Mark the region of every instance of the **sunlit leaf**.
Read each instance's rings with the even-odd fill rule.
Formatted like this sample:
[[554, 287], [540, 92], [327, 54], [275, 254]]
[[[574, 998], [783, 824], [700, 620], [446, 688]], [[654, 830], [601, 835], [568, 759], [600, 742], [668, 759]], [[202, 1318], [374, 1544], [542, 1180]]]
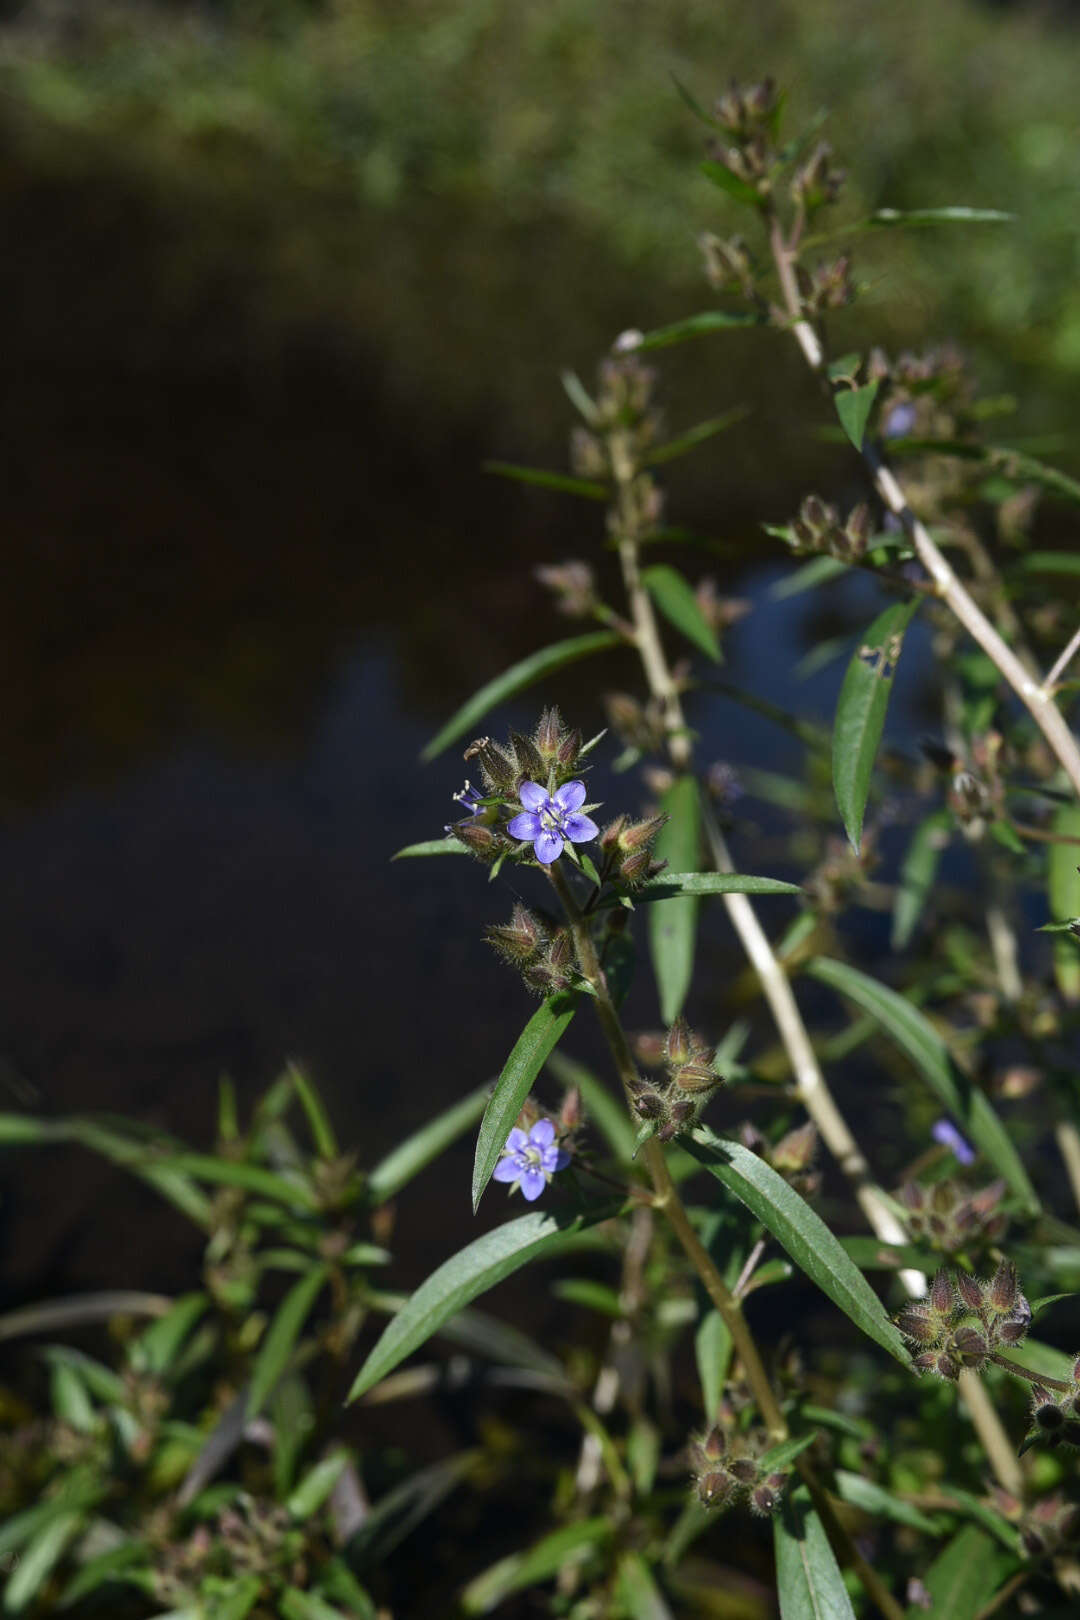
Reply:
[[833, 396], [834, 404], [841, 424], [849, 440], [857, 451], [861, 451], [868, 421], [879, 387], [878, 379], [858, 388], [838, 390]]
[[905, 997], [846, 963], [817, 957], [805, 969], [811, 976], [841, 992], [871, 1016], [908, 1056], [937, 1097], [994, 1168], [1033, 1211], [1040, 1203], [1010, 1136], [986, 1096], [963, 1077], [952, 1062], [947, 1047], [924, 1013]]
[[316, 1463], [303, 1477], [289, 1496], [285, 1505], [288, 1512], [294, 1519], [301, 1520], [308, 1518], [326, 1502], [350, 1460], [347, 1452], [340, 1451]]
[[317, 1594], [291, 1586], [283, 1592], [278, 1602], [279, 1613], [282, 1620], [352, 1620], [349, 1612], [327, 1602]]
[[907, 1367], [911, 1360], [900, 1335], [869, 1284], [820, 1217], [765, 1161], [739, 1143], [718, 1138], [701, 1125], [685, 1143], [688, 1151], [735, 1195], [773, 1235], [793, 1261], [865, 1333]]
[[769, 590], [768, 595], [773, 600], [785, 600], [830, 581], [848, 572], [848, 565], [837, 558], [824, 555], [814, 557], [775, 583]]
[[291, 1288], [278, 1308], [255, 1359], [246, 1410], [252, 1416], [259, 1412], [284, 1372], [309, 1315], [329, 1273], [328, 1265], [318, 1264]]
[[814, 1430], [807, 1434], [790, 1438], [767, 1450], [759, 1459], [758, 1465], [762, 1474], [785, 1469], [818, 1438], [818, 1431]]
[[258, 1575], [242, 1577], [231, 1583], [229, 1589], [215, 1595], [210, 1613], [214, 1620], [245, 1620], [258, 1601], [263, 1583]]
[[919, 604], [915, 602], [893, 604], [874, 620], [860, 643], [848, 667], [839, 696], [834, 723], [832, 757], [834, 786], [838, 807], [849, 839], [856, 852], [860, 847], [864, 814], [874, 761], [880, 741], [890, 695], [905, 632]]
[[464, 1134], [483, 1113], [487, 1102], [488, 1090], [486, 1085], [477, 1088], [460, 1101], [438, 1115], [398, 1145], [371, 1171], [367, 1184], [367, 1194], [372, 1204], [379, 1204], [393, 1197], [421, 1171], [459, 1137]]
[[548, 1257], [566, 1247], [577, 1233], [614, 1213], [618, 1206], [609, 1204], [585, 1214], [570, 1216], [533, 1212], [499, 1226], [477, 1238], [438, 1268], [409, 1298], [404, 1308], [393, 1318], [369, 1354], [349, 1393], [350, 1402], [360, 1397], [430, 1337], [449, 1319], [465, 1306], [529, 1262]]
[[20, 1613], [31, 1603], [83, 1525], [85, 1516], [81, 1509], [68, 1509], [55, 1515], [24, 1545], [4, 1590], [3, 1606], [6, 1613]]
[[[650, 907], [649, 916], [650, 950], [659, 993], [662, 1019], [669, 1025], [682, 1009], [692, 978], [698, 901], [693, 895], [686, 894], [676, 898], [667, 898]], [[681, 874], [695, 872], [700, 862], [700, 811], [697, 786], [693, 776], [685, 775], [677, 779], [662, 796], [661, 809], [670, 817], [661, 830], [654, 846], [656, 859], [666, 860], [672, 870]]]
[[451, 836], [419, 842], [402, 848], [391, 857], [392, 861], [408, 858], [461, 854], [470, 853], [459, 839]]
[[532, 1016], [510, 1054], [485, 1109], [476, 1144], [472, 1180], [472, 1201], [474, 1213], [515, 1124], [523, 1104], [537, 1076], [574, 1016], [577, 998], [572, 995], [560, 994], [544, 1002]]
[[704, 616], [692, 589], [683, 576], [675, 569], [666, 565], [658, 565], [642, 570], [641, 579], [663, 614], [676, 629], [714, 661], [720, 662], [721, 654], [715, 632]]
[[[708, 872], [704, 873], [671, 871], [666, 870], [655, 877], [646, 881], [632, 891], [633, 904], [652, 903], [680, 896], [702, 897], [737, 893], [759, 895], [797, 895], [803, 892], [799, 886], [783, 880], [744, 874]], [[611, 897], [596, 909], [608, 909], [621, 903], [617, 897]]]
[[613, 632], [605, 630], [592, 632], [556, 643], [532, 654], [495, 677], [470, 697], [420, 753], [423, 761], [431, 761], [453, 742], [467, 734], [494, 708], [555, 671], [584, 657], [620, 645], [621, 638]]
[[781, 1620], [855, 1620], [854, 1610], [830, 1544], [805, 1487], [800, 1486], [784, 1498], [780, 1512], [774, 1520], [777, 1586]]

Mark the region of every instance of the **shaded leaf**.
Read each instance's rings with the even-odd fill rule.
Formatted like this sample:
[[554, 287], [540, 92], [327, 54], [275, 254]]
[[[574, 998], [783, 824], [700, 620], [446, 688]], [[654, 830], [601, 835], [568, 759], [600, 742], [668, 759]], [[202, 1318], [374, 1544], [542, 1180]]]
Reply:
[[248, 1415], [253, 1416], [259, 1412], [285, 1370], [294, 1348], [317, 1297], [329, 1276], [329, 1266], [320, 1263], [289, 1290], [275, 1314], [254, 1362], [247, 1404]]
[[694, 1347], [706, 1424], [715, 1422], [724, 1385], [729, 1373], [733, 1351], [733, 1343], [727, 1326], [717, 1310], [709, 1309], [702, 1318], [695, 1335]]
[[841, 424], [848, 438], [856, 450], [861, 452], [867, 424], [879, 387], [879, 381], [875, 380], [861, 387], [837, 391], [833, 396], [834, 404]]
[[461, 1595], [461, 1606], [467, 1615], [482, 1615], [490, 1612], [512, 1593], [552, 1579], [560, 1570], [581, 1562], [613, 1535], [614, 1527], [609, 1517], [596, 1517], [565, 1526], [545, 1537], [527, 1551], [504, 1558], [468, 1583]]
[[560, 1252], [577, 1233], [614, 1213], [618, 1206], [612, 1204], [574, 1217], [532, 1212], [483, 1234], [440, 1266], [409, 1298], [403, 1309], [393, 1318], [366, 1359], [349, 1393], [349, 1401], [359, 1398], [466, 1305], [527, 1263]]
[[[649, 942], [664, 1023], [670, 1024], [681, 1010], [689, 989], [693, 968], [697, 912], [697, 899], [691, 895], [662, 899], [649, 911]], [[658, 860], [666, 860], [673, 871], [682, 874], [696, 872], [700, 858], [700, 811], [697, 786], [693, 776], [687, 775], [677, 779], [662, 796], [661, 808], [669, 818], [657, 837], [653, 852]]]
[[793, 571], [785, 575], [769, 588], [768, 595], [773, 600], [784, 600], [828, 582], [848, 572], [849, 565], [834, 557], [822, 555], [814, 557]]
[[903, 950], [909, 943], [928, 897], [933, 888], [942, 853], [948, 841], [952, 822], [948, 811], [939, 810], [926, 817], [914, 830], [901, 866], [893, 913], [891, 943], [893, 950]]
[[951, 223], [991, 223], [1013, 222], [1017, 215], [996, 209], [977, 208], [958, 205], [935, 208], [908, 210], [899, 210], [888, 208], [877, 209], [862, 223], [868, 227], [927, 226]]
[[345, 1555], [350, 1565], [360, 1569], [379, 1563], [458, 1487], [474, 1468], [481, 1454], [476, 1451], [466, 1451], [442, 1460], [419, 1470], [375, 1503], [365, 1521], [347, 1543]]
[[657, 466], [678, 458], [692, 451], [743, 419], [749, 414], [748, 408], [739, 406], [733, 408], [719, 416], [702, 422], [678, 437], [659, 446], [645, 455], [644, 466]]
[[510, 1131], [515, 1125], [522, 1106], [537, 1076], [574, 1016], [576, 996], [560, 994], [542, 1003], [529, 1021], [510, 1054], [485, 1109], [476, 1144], [471, 1193], [474, 1213], [506, 1144]]
[[911, 1361], [902, 1338], [869, 1284], [820, 1217], [766, 1162], [737, 1142], [722, 1140], [700, 1125], [686, 1142], [687, 1150], [735, 1195], [775, 1237], [793, 1261], [866, 1334], [908, 1368]]
[[484, 471], [515, 481], [587, 499], [604, 501], [610, 498], [610, 489], [606, 484], [539, 468], [535, 468], [493, 460], [482, 463]]
[[[1014, 1567], [1014, 1560], [998, 1548], [982, 1529], [969, 1525], [962, 1528], [936, 1559], [924, 1577], [926, 1587], [931, 1596], [933, 1620], [973, 1620], [993, 1595], [1005, 1570]], [[923, 1612], [913, 1607], [913, 1615]]]
[[82, 1598], [113, 1580], [145, 1587], [150, 1579], [148, 1568], [133, 1570], [132, 1565], [149, 1565], [147, 1544], [137, 1540], [129, 1540], [87, 1560], [72, 1579], [63, 1589], [57, 1602], [58, 1609], [71, 1607]]
[[805, 1487], [800, 1486], [783, 1500], [781, 1510], [774, 1520], [777, 1583], [781, 1620], [855, 1620], [854, 1611], [833, 1552]]
[[[1080, 914], [1080, 845], [1066, 843], [1054, 843], [1049, 846], [1047, 872], [1049, 908], [1054, 921], [1068, 923]], [[1080, 957], [1071, 938], [1067, 936], [1053, 940], [1053, 961], [1055, 978], [1062, 995], [1070, 1002], [1080, 1001]], [[1050, 830], [1058, 837], [1080, 837], [1080, 805], [1069, 803], [1056, 808]]]
[[259, 1165], [201, 1154], [183, 1152], [170, 1155], [166, 1161], [169, 1167], [200, 1180], [237, 1187], [290, 1206], [313, 1210], [319, 1206], [313, 1188], [297, 1175], [274, 1172]]
[[279, 1601], [279, 1613], [283, 1620], [353, 1620], [349, 1613], [329, 1603], [317, 1594], [291, 1587], [283, 1592]]
[[817, 1439], [819, 1431], [815, 1429], [808, 1434], [790, 1438], [772, 1447], [763, 1454], [758, 1461], [760, 1472], [766, 1473], [785, 1469]]
[[841, 1499], [875, 1518], [885, 1518], [931, 1535], [938, 1533], [938, 1526], [915, 1506], [899, 1498], [879, 1484], [847, 1471], [837, 1470], [835, 1477], [837, 1492]]
[[848, 666], [838, 700], [834, 724], [832, 756], [833, 780], [837, 803], [849, 840], [857, 852], [860, 846], [864, 814], [873, 765], [881, 737], [889, 699], [905, 632], [919, 604], [915, 601], [891, 605], [872, 622]]
[[391, 857], [392, 862], [404, 858], [409, 858], [460, 854], [467, 855], [469, 852], [459, 839], [452, 837], [429, 840], [406, 846], [399, 850]]
[[616, 1572], [615, 1595], [625, 1620], [672, 1620], [672, 1614], [657, 1585], [650, 1569], [641, 1553], [631, 1550], [622, 1555]]
[[547, 1068], [564, 1087], [576, 1086], [580, 1092], [587, 1116], [605, 1138], [615, 1157], [625, 1164], [630, 1164], [634, 1148], [635, 1128], [622, 1097], [616, 1097], [590, 1070], [556, 1050], [547, 1059]]
[[941, 1037], [924, 1014], [906, 998], [848, 964], [826, 958], [814, 958], [805, 969], [812, 977], [835, 988], [867, 1012], [909, 1057], [937, 1097], [995, 1169], [1032, 1210], [1039, 1208], [1039, 1201], [1006, 1128], [983, 1093], [969, 1084], [956, 1068]]
[[613, 632], [605, 630], [588, 633], [553, 644], [530, 655], [491, 680], [469, 698], [421, 752], [421, 759], [430, 762], [453, 742], [465, 735], [497, 705], [504, 702], [556, 670], [587, 656], [619, 645], [622, 639]]
[[286, 1071], [293, 1084], [306, 1117], [316, 1151], [323, 1159], [334, 1159], [338, 1151], [335, 1135], [324, 1104], [316, 1086], [307, 1074], [296, 1064], [288, 1064]]
[[205, 1312], [209, 1304], [209, 1297], [202, 1293], [193, 1293], [180, 1297], [168, 1312], [144, 1331], [132, 1344], [128, 1352], [131, 1365], [137, 1370], [159, 1376], [167, 1371], [195, 1324]]
[[726, 330], [761, 325], [761, 319], [756, 315], [744, 313], [731, 313], [717, 310], [704, 312], [678, 321], [644, 334], [642, 340], [637, 346], [637, 352], [671, 346], [688, 340]]
[[486, 1085], [478, 1088], [437, 1116], [395, 1148], [371, 1171], [367, 1184], [367, 1195], [372, 1203], [379, 1204], [391, 1198], [480, 1118], [487, 1102], [488, 1090]]
[[167, 1296], [131, 1290], [108, 1290], [58, 1298], [18, 1308], [0, 1315], [0, 1340], [55, 1330], [85, 1323], [107, 1321], [114, 1316], [161, 1316], [170, 1309], [172, 1302]]
[[215, 1594], [208, 1606], [208, 1620], [244, 1620], [258, 1601], [262, 1587], [262, 1581], [259, 1576], [251, 1575], [236, 1580], [228, 1591]]
[[699, 166], [702, 173], [716, 186], [741, 203], [759, 208], [761, 201], [757, 189], [750, 183], [737, 175], [724, 164], [713, 160], [704, 160]]

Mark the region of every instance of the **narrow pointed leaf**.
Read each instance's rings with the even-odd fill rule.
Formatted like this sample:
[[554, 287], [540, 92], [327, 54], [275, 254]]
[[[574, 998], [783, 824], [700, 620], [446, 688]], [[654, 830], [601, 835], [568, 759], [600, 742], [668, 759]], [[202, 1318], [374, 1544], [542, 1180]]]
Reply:
[[130, 1362], [136, 1370], [160, 1376], [168, 1370], [195, 1324], [204, 1313], [210, 1303], [207, 1294], [196, 1292], [181, 1297], [172, 1306], [170, 1310], [151, 1325], [134, 1342], [129, 1351]]
[[319, 1155], [326, 1160], [336, 1157], [338, 1150], [336, 1139], [325, 1105], [313, 1081], [297, 1064], [289, 1064], [286, 1071], [292, 1080], [298, 1098], [306, 1116], [314, 1145]]
[[289, 1496], [285, 1505], [288, 1512], [294, 1519], [303, 1520], [315, 1513], [327, 1500], [349, 1461], [348, 1453], [340, 1451], [316, 1464], [308, 1471]]
[[[1055, 843], [1050, 845], [1048, 856], [1048, 895], [1050, 910], [1056, 922], [1070, 922], [1080, 914], [1080, 846], [1070, 843]], [[1077, 951], [1070, 931], [1053, 941], [1053, 962], [1055, 978], [1059, 989], [1066, 1000], [1072, 1002], [1080, 1001], [1080, 955]], [[1054, 813], [1051, 829], [1057, 837], [1080, 838], [1080, 806], [1072, 803], [1060, 806]]]
[[781, 1620], [855, 1620], [854, 1610], [830, 1544], [805, 1487], [801, 1486], [784, 1499], [780, 1513], [774, 1520], [777, 1584]]
[[834, 790], [847, 835], [855, 851], [859, 850], [864, 815], [873, 765], [881, 737], [889, 699], [905, 631], [918, 606], [918, 601], [891, 605], [873, 621], [849, 664], [838, 700], [834, 724], [832, 758]]
[[84, 1523], [83, 1510], [71, 1509], [52, 1517], [24, 1547], [4, 1590], [3, 1606], [6, 1613], [20, 1613], [30, 1604]]
[[464, 1134], [483, 1113], [488, 1097], [488, 1086], [481, 1086], [440, 1114], [399, 1145], [371, 1171], [367, 1185], [367, 1194], [373, 1204], [382, 1203], [394, 1196], [423, 1169], [460, 1136]]
[[348, 1612], [329, 1603], [316, 1594], [290, 1586], [281, 1596], [279, 1612], [282, 1620], [352, 1620]]
[[693, 94], [672, 71], [670, 76], [677, 93], [684, 103], [699, 120], [715, 130], [717, 126], [717, 120], [708, 113]]
[[744, 313], [731, 313], [717, 310], [704, 312], [654, 330], [645, 334], [637, 347], [638, 352], [672, 346], [688, 340], [722, 331], [759, 325], [761, 321], [758, 316]]
[[922, 821], [913, 833], [901, 866], [896, 897], [894, 903], [891, 942], [893, 950], [904, 950], [910, 941], [935, 881], [941, 856], [949, 838], [952, 817], [943, 810], [932, 813]]
[[856, 450], [861, 452], [869, 417], [880, 385], [876, 380], [859, 388], [839, 390], [833, 397], [838, 417], [846, 435]]
[[736, 174], [725, 165], [713, 160], [705, 160], [699, 166], [702, 173], [715, 185], [741, 203], [758, 207], [761, 201], [758, 192], [753, 185]]
[[485, 1110], [477, 1138], [472, 1179], [472, 1201], [474, 1213], [535, 1079], [567, 1028], [576, 1011], [576, 997], [562, 993], [544, 1002], [529, 1021], [508, 1058]]
[[565, 1526], [545, 1537], [526, 1552], [513, 1554], [497, 1563], [470, 1582], [461, 1595], [462, 1608], [466, 1615], [486, 1615], [512, 1593], [552, 1579], [560, 1570], [581, 1562], [613, 1535], [614, 1527], [609, 1517], [598, 1517]]
[[656, 565], [642, 571], [641, 578], [660, 610], [673, 626], [714, 661], [719, 662], [721, 658], [720, 648], [714, 630], [705, 618], [690, 585], [676, 569], [666, 565]]
[[244, 1620], [254, 1607], [259, 1598], [263, 1583], [260, 1577], [252, 1575], [241, 1578], [234, 1583], [229, 1590], [216, 1596], [211, 1611], [214, 1620]]
[[764, 1453], [759, 1460], [758, 1466], [763, 1474], [788, 1468], [818, 1437], [819, 1431], [815, 1429], [807, 1434], [791, 1438], [776, 1445]]
[[297, 1176], [269, 1170], [260, 1165], [220, 1158], [211, 1155], [182, 1152], [168, 1157], [164, 1162], [170, 1167], [200, 1180], [237, 1187], [292, 1207], [313, 1210], [317, 1207], [317, 1198], [312, 1188]]
[[631, 1549], [622, 1555], [616, 1574], [615, 1596], [620, 1605], [619, 1612], [629, 1620], [672, 1620], [672, 1612], [662, 1595], [643, 1555]]
[[824, 1222], [796, 1192], [765, 1161], [735, 1141], [722, 1140], [704, 1127], [699, 1127], [685, 1144], [689, 1152], [734, 1194], [773, 1235], [793, 1261], [864, 1333], [906, 1366], [910, 1366], [910, 1358], [902, 1338], [871, 1287]]
[[453, 742], [465, 735], [494, 708], [558, 669], [587, 656], [619, 645], [621, 638], [612, 631], [596, 631], [561, 641], [538, 651], [503, 672], [474, 693], [421, 752], [421, 760], [431, 761]]
[[837, 1492], [841, 1499], [873, 1517], [885, 1518], [931, 1535], [938, 1533], [938, 1526], [914, 1505], [895, 1496], [881, 1485], [850, 1472], [837, 1470], [835, 1477]]
[[885, 228], [903, 226], [929, 226], [952, 223], [1001, 223], [1015, 221], [1016, 215], [996, 209], [978, 208], [958, 205], [924, 209], [906, 210], [883, 208], [874, 211], [864, 222], [868, 227]]
[[512, 480], [592, 500], [608, 500], [611, 492], [606, 484], [595, 481], [583, 479], [540, 468], [535, 468], [497, 461], [485, 461], [484, 471]]
[[[799, 886], [783, 880], [744, 874], [709, 872], [708, 873], [665, 871], [631, 891], [634, 904], [655, 902], [684, 895], [699, 897], [729, 894], [780, 895], [796, 895], [803, 892]], [[613, 897], [610, 902], [611, 906], [619, 904], [619, 900]], [[606, 909], [603, 904], [597, 909]]]
[[733, 1351], [733, 1342], [729, 1331], [718, 1311], [710, 1308], [703, 1317], [695, 1335], [695, 1353], [706, 1425], [715, 1421], [724, 1384], [729, 1372]]
[[747, 416], [749, 410], [744, 407], [735, 407], [719, 416], [702, 422], [678, 437], [659, 446], [648, 454], [644, 464], [648, 466], [656, 466], [678, 458], [696, 449]]
[[418, 1470], [374, 1504], [365, 1520], [348, 1542], [345, 1555], [351, 1567], [361, 1570], [368, 1566], [376, 1566], [458, 1487], [476, 1466], [479, 1455], [477, 1451], [465, 1451]]
[[392, 861], [408, 858], [461, 854], [470, 853], [458, 838], [448, 836], [443, 838], [423, 841], [404, 847], [396, 852], [391, 858]]
[[1038, 1210], [1039, 1199], [1007, 1131], [987, 1097], [964, 1079], [953, 1063], [944, 1042], [924, 1013], [906, 998], [848, 964], [826, 958], [815, 958], [805, 969], [811, 976], [841, 992], [871, 1016], [908, 1056], [937, 1097], [995, 1169], [1031, 1210]]
[[961, 1529], [935, 1560], [923, 1579], [933, 1602], [931, 1612], [935, 1620], [973, 1620], [989, 1601], [1006, 1571], [1017, 1566], [1011, 1556], [998, 1547], [985, 1531], [969, 1524]]
[[[659, 993], [662, 1019], [669, 1025], [682, 1009], [692, 978], [698, 902], [692, 894], [660, 900], [649, 910], [649, 932], [650, 950]], [[654, 844], [655, 858], [666, 860], [670, 868], [679, 873], [693, 872], [698, 868], [700, 859], [700, 811], [696, 781], [688, 775], [676, 780], [663, 796], [660, 808], [670, 816]]]
[[360, 1397], [430, 1337], [449, 1319], [465, 1306], [529, 1262], [545, 1258], [568, 1246], [579, 1232], [614, 1213], [617, 1206], [612, 1204], [575, 1217], [532, 1212], [483, 1234], [439, 1267], [409, 1298], [403, 1309], [393, 1318], [366, 1359], [349, 1393], [350, 1402]]
[[329, 1269], [325, 1264], [318, 1264], [289, 1290], [276, 1313], [255, 1360], [247, 1404], [248, 1415], [253, 1416], [259, 1412], [286, 1369], [289, 1360], [319, 1293], [327, 1280]]

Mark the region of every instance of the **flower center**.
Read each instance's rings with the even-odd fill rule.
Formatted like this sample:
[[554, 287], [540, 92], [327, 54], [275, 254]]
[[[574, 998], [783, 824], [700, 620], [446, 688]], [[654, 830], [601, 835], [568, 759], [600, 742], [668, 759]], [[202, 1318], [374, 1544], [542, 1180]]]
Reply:
[[535, 1147], [530, 1145], [523, 1152], [523, 1156], [526, 1161], [529, 1168], [541, 1168], [542, 1156], [540, 1150]]
[[550, 799], [539, 814], [541, 826], [547, 831], [562, 832], [562, 813]]

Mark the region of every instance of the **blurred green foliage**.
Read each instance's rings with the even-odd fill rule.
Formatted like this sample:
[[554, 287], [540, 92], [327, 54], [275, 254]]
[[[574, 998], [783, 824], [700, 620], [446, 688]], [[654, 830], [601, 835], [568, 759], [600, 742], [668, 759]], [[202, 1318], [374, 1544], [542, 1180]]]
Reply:
[[[679, 292], [674, 304], [637, 292], [645, 317], [686, 310], [686, 296], [701, 298], [694, 230], [717, 222], [717, 204], [696, 172], [704, 133], [672, 88], [674, 73], [707, 102], [729, 76], [769, 72], [787, 89], [795, 122], [827, 106], [832, 145], [859, 158], [846, 201], [852, 219], [880, 206], [993, 205], [1016, 212], [1015, 226], [912, 234], [887, 242], [888, 270], [860, 242], [857, 269], [870, 282], [869, 323], [888, 345], [951, 335], [974, 348], [984, 380], [1042, 371], [1040, 427], [1080, 366], [1080, 283], [1075, 208], [1080, 158], [1073, 131], [1080, 34], [1044, 13], [929, 0], [899, 6], [766, 0], [754, 6], [675, 0], [661, 8], [627, 0], [552, 0], [540, 7], [467, 0], [224, 0], [212, 5], [134, 3], [65, 8], [32, 0], [2, 33], [0, 67], [9, 132], [52, 161], [119, 165], [171, 190], [197, 183], [282, 221], [268, 252], [278, 261], [294, 305], [304, 290], [370, 325], [370, 308], [347, 291], [378, 256], [402, 287], [396, 337], [460, 390], [490, 388], [500, 359], [474, 352], [463, 382], [458, 349], [451, 357], [407, 290], [421, 258], [426, 299], [441, 318], [482, 289], [486, 318], [523, 325], [522, 292], [552, 275], [570, 301], [586, 279], [607, 283], [617, 304], [630, 278]], [[283, 202], [290, 191], [319, 199], [316, 218]]]

